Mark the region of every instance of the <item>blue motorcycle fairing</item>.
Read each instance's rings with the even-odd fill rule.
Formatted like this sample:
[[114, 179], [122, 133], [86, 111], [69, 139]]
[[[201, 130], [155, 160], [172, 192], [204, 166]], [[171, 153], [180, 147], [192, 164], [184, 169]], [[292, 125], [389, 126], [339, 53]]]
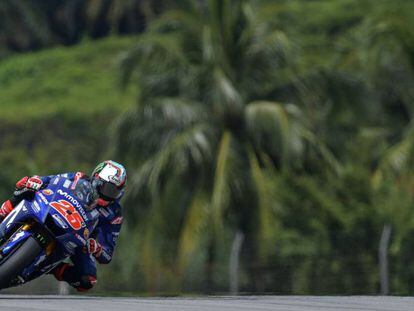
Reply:
[[10, 237], [9, 242], [2, 250], [3, 255], [7, 255], [13, 248], [31, 235], [31, 233], [27, 231], [17, 231]]
[[[0, 238], [9, 233], [10, 230], [15, 230], [15, 224], [25, 224], [28, 220], [33, 219], [40, 224], [46, 226], [46, 222], [51, 226], [51, 218], [55, 227], [55, 236], [56, 248], [48, 257], [44, 249], [30, 266], [25, 269], [21, 275], [26, 281], [33, 279], [47, 272], [64, 259], [74, 254], [77, 247], [84, 247], [89, 236], [93, 231], [98, 222], [99, 214], [96, 210], [89, 211], [84, 208], [84, 203], [81, 198], [76, 196], [70, 180], [62, 177], [57, 177], [50, 182], [46, 189], [37, 192], [33, 201], [21, 201], [0, 225]], [[28, 229], [23, 235], [19, 234], [18, 238], [12, 236], [2, 248], [3, 252], [9, 252], [17, 245], [35, 233]], [[82, 220], [80, 226], [78, 220], [75, 227], [68, 219], [67, 215], [62, 215], [62, 211], [57, 208], [62, 202], [67, 206], [70, 205], [71, 209], [79, 215]], [[69, 217], [74, 213], [68, 212]]]
[[35, 220], [40, 223], [44, 222], [43, 220], [49, 211], [48, 207], [42, 210], [38, 202], [37, 197], [33, 202], [31, 202], [24, 200], [19, 203], [13, 210], [3, 221], [0, 225], [0, 238], [2, 238], [14, 225], [19, 224], [23, 224], [30, 218]]

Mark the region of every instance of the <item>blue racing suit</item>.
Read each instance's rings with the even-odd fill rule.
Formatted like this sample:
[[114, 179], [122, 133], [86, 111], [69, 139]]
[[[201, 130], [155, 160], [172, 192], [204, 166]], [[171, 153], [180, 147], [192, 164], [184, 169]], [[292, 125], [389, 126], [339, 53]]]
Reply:
[[[62, 263], [52, 271], [56, 278], [60, 281], [65, 281], [74, 287], [79, 291], [84, 291], [92, 288], [97, 281], [96, 260], [101, 264], [107, 264], [111, 261], [122, 224], [123, 220], [121, 206], [118, 199], [105, 207], [96, 206], [100, 214], [98, 223], [95, 229], [91, 234], [90, 237], [95, 239], [102, 247], [102, 252], [93, 255], [88, 253], [81, 249], [77, 250], [74, 255], [70, 258], [73, 264]], [[41, 177], [44, 184], [48, 184], [54, 177], [62, 177], [70, 179], [72, 182], [87, 175], [80, 172], [68, 173]]]

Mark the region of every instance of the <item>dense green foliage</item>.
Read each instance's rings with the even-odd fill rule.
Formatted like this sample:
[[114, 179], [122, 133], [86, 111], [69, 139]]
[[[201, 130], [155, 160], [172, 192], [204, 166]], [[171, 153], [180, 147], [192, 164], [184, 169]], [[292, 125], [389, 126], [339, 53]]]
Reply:
[[[188, 1], [165, 12], [148, 24], [144, 33], [136, 37], [83, 43], [76, 48], [60, 48], [33, 54], [11, 57], [0, 62], [0, 93], [2, 114], [0, 161], [8, 166], [1, 171], [2, 195], [17, 176], [27, 172], [46, 173], [65, 170], [86, 169], [104, 157], [113, 156], [126, 163], [130, 177], [125, 206], [126, 220], [114, 260], [109, 266], [101, 267], [98, 292], [139, 292], [164, 293], [229, 291], [231, 264], [240, 259], [239, 279], [241, 291], [299, 294], [376, 294], [380, 288], [378, 251], [381, 234], [386, 226], [392, 227], [391, 243], [388, 249], [390, 264], [390, 288], [392, 294], [414, 294], [414, 272], [410, 262], [414, 243], [413, 178], [414, 132], [412, 121], [414, 97], [414, 3], [407, 1], [338, 0], [334, 1], [312, 0], [267, 1], [263, 0]], [[240, 257], [232, 251], [239, 236], [243, 236]], [[117, 89], [118, 77], [126, 90], [122, 96]], [[64, 149], [68, 140], [71, 147]]]
[[243, 233], [241, 289], [247, 291], [273, 291], [287, 293], [375, 293], [379, 290], [378, 246], [383, 226], [390, 223], [393, 227], [391, 289], [397, 293], [409, 293], [412, 286], [404, 273], [405, 254], [409, 253], [412, 229], [411, 158], [412, 139], [410, 123], [413, 100], [413, 5], [405, 2], [365, 1], [206, 1], [203, 10], [192, 1], [179, 10], [167, 12], [151, 24], [132, 49], [125, 55], [122, 64], [125, 84], [130, 81], [138, 85], [139, 95], [138, 105], [128, 112], [118, 125], [118, 151], [133, 168], [129, 201], [139, 202], [148, 208], [131, 214], [131, 218], [142, 219], [138, 237], [138, 263], [143, 264], [146, 283], [150, 289], [226, 290], [232, 242], [238, 232]]

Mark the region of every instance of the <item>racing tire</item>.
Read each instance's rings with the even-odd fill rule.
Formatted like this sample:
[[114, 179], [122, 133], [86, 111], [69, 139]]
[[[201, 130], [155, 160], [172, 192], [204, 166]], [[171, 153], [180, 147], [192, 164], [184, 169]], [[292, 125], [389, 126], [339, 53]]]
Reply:
[[41, 246], [39, 244], [33, 237], [29, 237], [29, 238], [25, 240], [15, 252], [0, 265], [0, 290], [9, 287], [12, 280], [35, 260], [42, 250]]

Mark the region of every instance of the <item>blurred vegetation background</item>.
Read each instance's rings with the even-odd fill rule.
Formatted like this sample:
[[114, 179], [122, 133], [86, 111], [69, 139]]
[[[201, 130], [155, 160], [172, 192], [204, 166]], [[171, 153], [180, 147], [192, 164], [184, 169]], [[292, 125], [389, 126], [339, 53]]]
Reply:
[[[128, 192], [124, 201], [126, 218], [113, 263], [99, 268], [99, 283], [92, 294], [119, 294], [138, 293], [161, 294], [242, 292], [292, 294], [385, 294], [413, 295], [414, 291], [414, 268], [411, 262], [414, 245], [414, 124], [414, 2], [403, 0], [192, 0], [169, 1], [165, 0], [0, 0], [0, 193], [4, 200], [10, 195], [16, 180], [23, 175], [83, 170], [89, 172], [97, 162], [109, 158], [124, 162], [129, 172]], [[57, 284], [47, 278], [18, 290], [33, 292], [54, 292]]]

